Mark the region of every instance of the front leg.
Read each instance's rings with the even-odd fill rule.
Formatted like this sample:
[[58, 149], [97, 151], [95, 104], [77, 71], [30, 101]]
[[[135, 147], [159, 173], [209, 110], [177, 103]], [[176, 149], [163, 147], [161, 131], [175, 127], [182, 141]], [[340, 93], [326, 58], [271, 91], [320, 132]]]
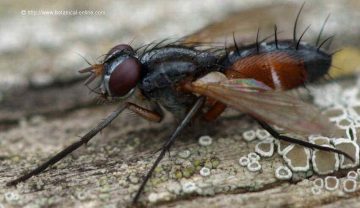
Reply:
[[135, 113], [145, 119], [150, 120], [148, 121], [160, 122], [163, 118], [163, 116], [161, 112], [157, 112], [156, 109], [152, 110], [148, 110], [148, 109], [142, 107], [130, 102], [127, 102], [126, 105], [127, 105], [127, 109]]

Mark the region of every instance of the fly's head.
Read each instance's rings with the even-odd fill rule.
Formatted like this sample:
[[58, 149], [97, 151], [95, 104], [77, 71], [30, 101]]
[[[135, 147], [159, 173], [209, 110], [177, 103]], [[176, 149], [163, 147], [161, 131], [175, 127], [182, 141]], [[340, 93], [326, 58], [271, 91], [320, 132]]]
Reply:
[[106, 55], [104, 61], [100, 64], [95, 64], [90, 67], [79, 71], [82, 73], [87, 72], [91, 74], [88, 79], [85, 83], [86, 86], [88, 84], [98, 77], [101, 77], [101, 81], [99, 86], [100, 90], [100, 96], [108, 100], [125, 99], [129, 97], [134, 91], [138, 82], [139, 82], [141, 73], [141, 69], [142, 67], [140, 62], [136, 56], [136, 53], [132, 47], [123, 43], [112, 48]]

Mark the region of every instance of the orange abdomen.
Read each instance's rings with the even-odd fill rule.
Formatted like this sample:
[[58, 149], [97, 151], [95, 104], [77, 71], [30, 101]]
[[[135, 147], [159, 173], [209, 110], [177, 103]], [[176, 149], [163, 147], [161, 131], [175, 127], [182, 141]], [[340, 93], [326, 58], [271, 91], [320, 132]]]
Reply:
[[231, 79], [242, 78], [252, 78], [262, 82], [274, 89], [281, 90], [286, 90], [294, 88], [303, 85], [306, 80], [307, 73], [302, 59], [291, 56], [284, 51], [272, 51], [274, 52], [262, 53], [240, 58], [235, 62], [227, 69], [225, 71], [226, 76]]

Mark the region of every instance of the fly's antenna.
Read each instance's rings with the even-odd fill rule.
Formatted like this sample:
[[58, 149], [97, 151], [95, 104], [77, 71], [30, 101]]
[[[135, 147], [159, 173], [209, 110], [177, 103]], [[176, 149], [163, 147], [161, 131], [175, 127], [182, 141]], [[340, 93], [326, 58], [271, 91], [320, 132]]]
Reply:
[[276, 49], [278, 49], [278, 43], [277, 30], [277, 26], [275, 23], [274, 28], [275, 41]]
[[106, 54], [98, 55], [100, 56], [96, 57], [96, 61], [97, 60], [102, 63], [105, 61], [103, 59], [110, 54], [106, 53]]
[[298, 50], [300, 43], [302, 38], [306, 32], [310, 27], [312, 25], [309, 25], [303, 32], [297, 42], [296, 46], [296, 50]]
[[318, 46], [319, 42], [320, 42], [321, 36], [325, 27], [326, 24], [330, 16], [330, 14], [328, 14], [328, 15], [324, 21], [321, 28], [317, 38], [315, 46]]
[[74, 52], [81, 57], [87, 64], [91, 66], [92, 65], [89, 60], [84, 57], [84, 56], [77, 52]]
[[94, 88], [94, 89], [89, 86], [90, 85], [85, 85], [90, 91], [90, 93], [94, 93], [98, 95], [102, 95], [103, 94], [95, 90], [96, 89], [100, 88], [98, 87]]
[[233, 32], [233, 40], [236, 51], [239, 56], [240, 54], [240, 52], [238, 51], [240, 51], [235, 38], [235, 32]]
[[257, 53], [259, 53], [259, 40], [258, 42], [260, 28], [258, 28], [257, 32], [256, 41], [256, 45]]
[[305, 2], [304, 2], [301, 7], [299, 11], [295, 20], [293, 32], [293, 42], [296, 43], [297, 41], [296, 35], [297, 31], [296, 33], [297, 28], [298, 20], [303, 8], [305, 4]]
[[95, 73], [91, 73], [89, 77], [85, 80], [84, 85], [87, 86], [93, 81], [95, 80], [97, 76], [96, 75]]
[[318, 46], [317, 51], [320, 51], [321, 47], [328, 41], [334, 38], [335, 35], [333, 35], [327, 38]]

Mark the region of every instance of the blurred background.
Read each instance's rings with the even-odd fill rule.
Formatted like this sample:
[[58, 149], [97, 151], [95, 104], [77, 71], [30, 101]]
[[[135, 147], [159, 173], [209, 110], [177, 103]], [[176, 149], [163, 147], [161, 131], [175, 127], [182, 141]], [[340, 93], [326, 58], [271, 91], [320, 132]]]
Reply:
[[[273, 24], [277, 24], [281, 33], [279, 38], [291, 38], [294, 20], [302, 2], [297, 1], [263, 0], [213, 0], [195, 1], [187, 0], [177, 1], [157, 0], [147, 1], [143, 0], [101, 1], [92, 2], [81, 0], [61, 2], [49, 1], [10, 1], [2, 0], [0, 10], [0, 130], [17, 123], [20, 118], [41, 114], [57, 115], [70, 109], [94, 105], [94, 96], [90, 96], [87, 89], [81, 83], [83, 79], [77, 71], [88, 66], [82, 55], [92, 63], [101, 61], [98, 57], [106, 53], [108, 49], [119, 43], [130, 43], [136, 47], [150, 42], [167, 38], [179, 38], [195, 32], [208, 25], [208, 32], [227, 35], [235, 32], [237, 40], [241, 42], [251, 42], [255, 40], [257, 28], [261, 28], [261, 37], [265, 37], [272, 33]], [[336, 34], [331, 50], [333, 51], [347, 47], [360, 45], [360, 33], [359, 14], [360, 2], [356, 0], [337, 1], [321, 0], [307, 1], [300, 18], [298, 34], [302, 32], [307, 25], [312, 24], [304, 39], [314, 41], [327, 15], [332, 14], [325, 28], [323, 38]], [[226, 24], [218, 25], [215, 23], [227, 18]]]

